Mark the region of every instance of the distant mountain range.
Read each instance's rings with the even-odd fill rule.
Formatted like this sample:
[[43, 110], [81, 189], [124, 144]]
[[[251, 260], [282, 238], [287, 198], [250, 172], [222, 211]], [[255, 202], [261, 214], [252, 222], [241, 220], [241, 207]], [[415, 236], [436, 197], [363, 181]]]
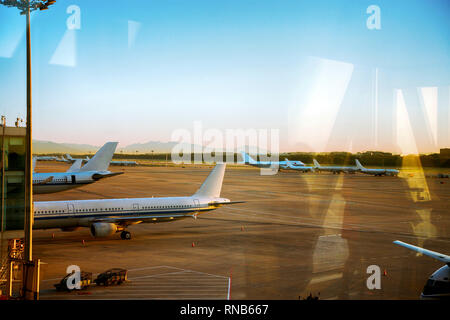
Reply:
[[72, 154], [81, 154], [94, 153], [101, 147], [84, 144], [59, 143], [48, 141], [33, 140], [33, 154], [52, 154], [54, 153], [63, 154], [67, 153]]
[[[67, 153], [72, 154], [84, 154], [95, 153], [102, 146], [96, 146], [85, 144], [62, 143], [58, 143], [47, 141], [33, 140], [33, 154], [63, 154]], [[163, 153], [171, 153], [174, 147], [178, 145], [178, 142], [168, 142], [148, 141], [150, 142], [132, 144], [116, 150], [116, 153], [134, 154]], [[194, 152], [195, 145], [181, 144], [181, 146], [187, 151], [190, 147]], [[247, 147], [251, 154], [257, 153], [257, 148], [254, 147], [250, 148]], [[215, 150], [206, 147], [202, 152], [210, 152]]]

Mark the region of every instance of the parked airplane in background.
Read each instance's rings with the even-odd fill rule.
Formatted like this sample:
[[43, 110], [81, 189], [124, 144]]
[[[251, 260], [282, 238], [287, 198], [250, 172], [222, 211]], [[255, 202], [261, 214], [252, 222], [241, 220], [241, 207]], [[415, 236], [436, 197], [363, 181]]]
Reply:
[[64, 158], [64, 156], [59, 157], [55, 156], [36, 156], [32, 158], [34, 158], [38, 161], [51, 161], [66, 162], [70, 162]]
[[112, 165], [125, 166], [136, 166], [139, 164], [135, 161], [117, 161], [113, 160], [109, 163]]
[[61, 157], [56, 159], [56, 161], [61, 162], [72, 162], [64, 158], [64, 156], [61, 156]]
[[55, 161], [59, 159], [55, 156], [37, 156], [35, 157], [37, 161]]
[[88, 162], [90, 159], [87, 155], [86, 158], [72, 158], [70, 154], [66, 154], [67, 161], [72, 162], [78, 159], [82, 160], [82, 162]]
[[296, 170], [304, 172], [308, 172], [309, 171], [314, 172], [315, 170], [315, 168], [310, 166], [297, 166], [293, 165], [291, 161], [290, 161], [286, 158], [285, 157], [286, 164], [286, 168], [289, 169]]
[[[82, 163], [81, 159], [77, 159], [66, 172], [74, 172], [78, 171], [81, 167]], [[33, 157], [32, 161], [32, 165], [33, 175], [35, 172], [36, 165], [37, 159], [37, 157]], [[50, 174], [51, 176], [51, 173]]]
[[43, 229], [60, 228], [66, 231], [71, 231], [79, 227], [88, 227], [94, 237], [107, 237], [121, 231], [121, 239], [131, 239], [131, 233], [125, 230], [128, 226], [141, 223], [152, 223], [173, 221], [189, 217], [197, 218], [197, 214], [213, 210], [223, 205], [233, 204], [241, 202], [232, 202], [228, 199], [219, 197], [221, 190], [226, 164], [217, 164], [195, 194], [191, 196], [183, 197], [147, 198], [84, 200], [34, 202], [34, 229]]
[[331, 172], [335, 174], [344, 173], [354, 173], [360, 170], [356, 167], [342, 166], [321, 166], [316, 159], [313, 159], [314, 167], [316, 170], [321, 171]]
[[393, 243], [423, 254], [443, 262], [446, 264], [431, 275], [425, 285], [422, 293], [421, 294], [421, 298], [428, 299], [450, 299], [450, 256], [415, 246], [397, 240], [393, 242]]
[[[244, 163], [253, 166], [261, 168], [269, 168], [275, 166], [277, 166], [283, 168], [287, 168], [287, 164], [286, 161], [273, 161], [275, 162], [267, 161], [257, 161], [255, 160], [245, 152], [241, 152], [242, 157]], [[295, 161], [291, 161], [291, 164], [298, 166], [302, 166], [306, 165], [302, 162], [298, 160], [293, 160]]]
[[[125, 166], [136, 166], [139, 164], [135, 161], [125, 161], [111, 160], [110, 165]], [[90, 159], [88, 158], [90, 157], [86, 156], [86, 160], [82, 160], [85, 161]]]
[[383, 175], [390, 176], [396, 176], [399, 174], [399, 170], [393, 169], [369, 169], [362, 166], [358, 159], [356, 159], [356, 164], [361, 173], [370, 174], [377, 176], [381, 176]]
[[93, 183], [101, 179], [121, 174], [124, 172], [112, 172], [108, 171], [108, 167], [118, 143], [116, 142], [108, 142], [95, 154], [93, 158], [89, 160], [87, 164], [81, 167], [82, 159], [76, 159], [68, 171], [64, 172], [48, 173], [33, 173], [33, 193], [51, 193], [79, 187], [88, 184]]

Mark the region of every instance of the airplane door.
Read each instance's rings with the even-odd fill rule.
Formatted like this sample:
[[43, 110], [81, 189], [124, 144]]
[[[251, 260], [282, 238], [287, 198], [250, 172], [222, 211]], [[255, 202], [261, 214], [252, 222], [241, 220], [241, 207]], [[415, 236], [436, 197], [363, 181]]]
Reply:
[[76, 180], [75, 175], [71, 175], [71, 183], [74, 184], [76, 183]]
[[72, 204], [67, 204], [68, 209], [68, 213], [74, 213], [74, 205]]
[[139, 204], [133, 204], [133, 210], [139, 210]]
[[200, 208], [200, 204], [198, 199], [194, 199], [193, 201], [194, 203], [194, 207], [199, 208]]

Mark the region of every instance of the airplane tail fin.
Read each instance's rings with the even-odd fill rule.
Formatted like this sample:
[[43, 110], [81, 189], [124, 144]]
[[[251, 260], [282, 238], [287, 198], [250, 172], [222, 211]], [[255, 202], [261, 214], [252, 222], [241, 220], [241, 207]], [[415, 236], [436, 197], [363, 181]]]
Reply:
[[216, 165], [210, 173], [201, 186], [193, 196], [215, 198], [220, 197], [220, 194], [226, 166], [227, 165], [222, 163]]
[[320, 168], [320, 165], [316, 159], [313, 159], [313, 164], [314, 162], [315, 167]]
[[363, 170], [365, 169], [361, 164], [357, 158], [355, 161], [356, 163], [356, 167], [357, 165], [358, 169]]
[[71, 161], [73, 160], [73, 159], [70, 154], [66, 154], [66, 158]]
[[66, 172], [69, 173], [75, 172], [79, 172], [82, 164], [82, 160], [81, 159], [77, 159]]
[[251, 164], [255, 164], [256, 162], [250, 155], [243, 151], [244, 152], [241, 152], [244, 162], [245, 163]]
[[98, 150], [96, 154], [79, 170], [80, 172], [91, 171], [107, 171], [108, 168], [111, 161], [116, 148], [119, 142], [107, 142], [103, 147]]
[[291, 162], [286, 158], [285, 159], [287, 167], [292, 168], [293, 167]]

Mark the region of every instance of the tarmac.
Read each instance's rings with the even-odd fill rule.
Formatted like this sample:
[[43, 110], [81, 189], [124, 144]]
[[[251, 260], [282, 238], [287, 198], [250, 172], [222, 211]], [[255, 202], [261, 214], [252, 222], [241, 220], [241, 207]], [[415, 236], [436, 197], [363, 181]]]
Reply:
[[[449, 179], [428, 178], [419, 172], [402, 174], [398, 177], [377, 177], [359, 174], [303, 173], [283, 170], [274, 175], [261, 175], [258, 168], [228, 165], [220, 196], [245, 203], [232, 205], [199, 215], [197, 219], [187, 219], [165, 223], [131, 225], [132, 240], [121, 240], [119, 233], [107, 238], [94, 238], [86, 227], [67, 233], [58, 229], [33, 231], [33, 257], [43, 261], [40, 299], [231, 299], [294, 300], [306, 298], [309, 294], [324, 299], [418, 299], [427, 279], [442, 263], [393, 244], [394, 239], [446, 254], [450, 254], [450, 214], [448, 208], [450, 197]], [[195, 193], [213, 166], [203, 165], [191, 165], [168, 167], [162, 166], [113, 167], [109, 169], [125, 173], [83, 187], [58, 193], [34, 195], [34, 201], [68, 200], [173, 196], [187, 196]], [[92, 272], [94, 276], [111, 268], [124, 268], [129, 271], [127, 283], [118, 286], [102, 287], [93, 286], [78, 292], [57, 292], [53, 285], [65, 276], [69, 265], [77, 265], [84, 271]], [[66, 171], [70, 164], [38, 161], [37, 172]], [[370, 266], [377, 266], [380, 271], [380, 289], [369, 289], [367, 283], [372, 275]]]

